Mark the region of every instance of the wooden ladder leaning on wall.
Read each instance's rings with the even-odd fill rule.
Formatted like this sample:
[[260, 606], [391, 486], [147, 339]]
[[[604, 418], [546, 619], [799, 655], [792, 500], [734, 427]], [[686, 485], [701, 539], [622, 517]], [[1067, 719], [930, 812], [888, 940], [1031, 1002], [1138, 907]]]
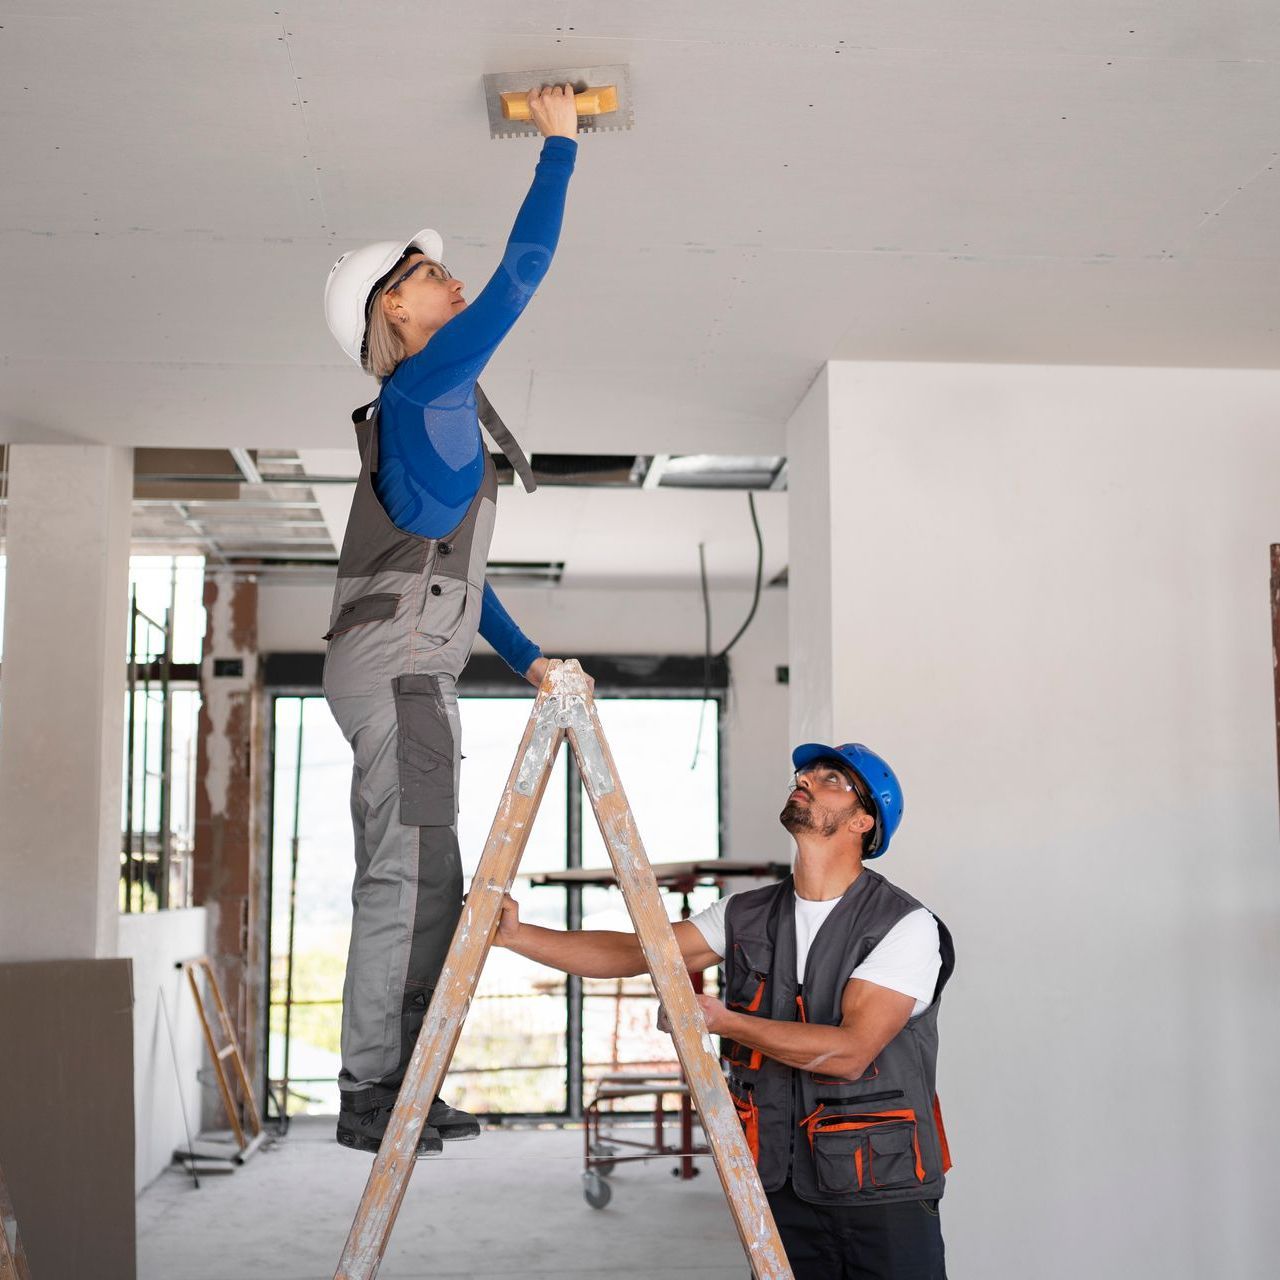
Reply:
[[[243, 1164], [265, 1140], [265, 1134], [244, 1061], [216, 974], [208, 957], [200, 957], [178, 963], [177, 967], [185, 972], [193, 995], [224, 1108], [229, 1120], [238, 1150], [233, 1159], [234, 1163]], [[201, 992], [198, 974], [202, 970], [205, 976], [217, 1023], [223, 1037], [223, 1043], [219, 1044]], [[239, 1111], [243, 1106], [243, 1123]]]
[[773, 1218], [665, 910], [638, 831], [597, 716], [590, 686], [577, 660], [551, 662], [536, 699], [441, 974], [335, 1276], [335, 1280], [375, 1280], [414, 1166], [417, 1141], [430, 1105], [448, 1069], [467, 1012], [555, 760], [568, 737], [660, 1000], [671, 1022], [673, 1039], [740, 1237], [757, 1280], [793, 1280]]

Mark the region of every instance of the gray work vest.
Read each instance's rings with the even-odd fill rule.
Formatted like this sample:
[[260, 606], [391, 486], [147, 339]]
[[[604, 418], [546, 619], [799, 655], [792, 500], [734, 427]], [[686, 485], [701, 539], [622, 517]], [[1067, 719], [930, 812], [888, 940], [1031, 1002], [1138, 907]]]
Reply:
[[[457, 678], [469, 655], [479, 623], [487, 561], [496, 513], [497, 475], [487, 448], [481, 485], [455, 530], [436, 540], [402, 530], [391, 521], [372, 484], [378, 465], [378, 413], [376, 401], [352, 413], [362, 464], [342, 545], [331, 612], [323, 688], [329, 700], [372, 694], [404, 673], [437, 672]], [[478, 416], [531, 493], [536, 487], [527, 458], [477, 384], [475, 391]]]
[[[895, 1200], [940, 1198], [950, 1161], [935, 1091], [939, 999], [955, 962], [949, 930], [938, 920], [942, 965], [931, 1004], [890, 1042], [857, 1080], [792, 1068], [726, 1038], [723, 1045], [731, 1090], [766, 1191], [776, 1191], [790, 1178], [799, 1197], [812, 1203], [857, 1205]], [[732, 896], [726, 912], [725, 997], [730, 1009], [774, 1020], [840, 1025], [843, 991], [854, 970], [893, 926], [921, 904], [875, 872], [862, 871], [814, 936], [807, 958], [803, 988], [798, 984], [793, 879]]]

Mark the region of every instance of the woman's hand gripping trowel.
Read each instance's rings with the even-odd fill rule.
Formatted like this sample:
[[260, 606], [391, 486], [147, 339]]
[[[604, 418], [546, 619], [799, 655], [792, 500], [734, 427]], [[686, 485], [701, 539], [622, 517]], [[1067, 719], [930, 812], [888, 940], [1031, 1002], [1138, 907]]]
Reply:
[[528, 92], [543, 85], [572, 85], [575, 93], [574, 102], [578, 117], [578, 132], [626, 131], [634, 125], [629, 70], [622, 64], [590, 67], [574, 67], [484, 75], [484, 83], [491, 138], [539, 137], [538, 129], [532, 124], [527, 99]]

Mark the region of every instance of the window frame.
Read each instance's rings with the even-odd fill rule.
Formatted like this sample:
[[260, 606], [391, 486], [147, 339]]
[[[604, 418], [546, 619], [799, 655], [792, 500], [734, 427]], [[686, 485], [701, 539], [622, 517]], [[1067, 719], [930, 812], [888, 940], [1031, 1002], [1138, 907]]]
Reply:
[[[714, 724], [703, 728], [714, 733], [717, 746], [716, 797], [718, 814], [716, 857], [723, 857], [726, 841], [726, 727], [729, 668], [728, 659], [685, 655], [596, 655], [580, 658], [583, 668], [593, 675], [596, 698], [631, 700], [706, 699], [715, 705]], [[323, 654], [264, 654], [264, 690], [270, 711], [270, 731], [266, 775], [268, 795], [267, 829], [270, 833], [265, 879], [267, 936], [264, 952], [262, 1044], [268, 1044], [272, 1009], [270, 968], [274, 950], [271, 929], [275, 884], [277, 725], [276, 700], [283, 697], [322, 697]], [[581, 1119], [584, 1112], [584, 993], [581, 979], [570, 975], [566, 982], [566, 1051], [565, 1107], [559, 1111], [480, 1113], [483, 1120], [504, 1123]], [[495, 655], [476, 654], [457, 683], [458, 698], [497, 698], [533, 701], [537, 690], [513, 674]], [[582, 866], [583, 822], [591, 817], [573, 752], [566, 750], [566, 869]], [[583, 887], [565, 885], [563, 918], [566, 929], [581, 928]], [[264, 1060], [262, 1095], [263, 1114], [274, 1104], [269, 1063]], [[290, 1080], [306, 1084], [301, 1076]]]

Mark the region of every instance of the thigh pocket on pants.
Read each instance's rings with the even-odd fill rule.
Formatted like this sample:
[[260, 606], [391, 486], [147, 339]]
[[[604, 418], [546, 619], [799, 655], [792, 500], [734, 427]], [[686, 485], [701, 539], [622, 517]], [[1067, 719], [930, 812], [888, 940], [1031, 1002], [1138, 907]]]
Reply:
[[449, 826], [454, 822], [456, 814], [453, 735], [436, 677], [418, 674], [398, 676], [393, 683], [397, 720], [397, 754], [400, 788], [400, 822], [411, 826]]

